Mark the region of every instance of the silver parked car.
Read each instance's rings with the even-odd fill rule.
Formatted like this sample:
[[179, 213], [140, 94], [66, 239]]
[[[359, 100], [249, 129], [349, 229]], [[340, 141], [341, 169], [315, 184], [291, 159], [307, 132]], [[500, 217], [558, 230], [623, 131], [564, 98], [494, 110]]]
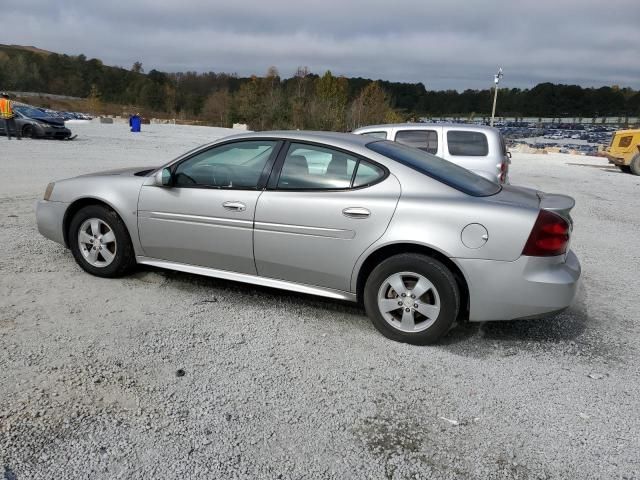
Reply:
[[417, 344], [432, 343], [448, 331], [457, 318], [479, 321], [534, 317], [565, 309], [573, 300], [580, 274], [579, 260], [569, 248], [572, 223], [569, 213], [575, 202], [570, 198], [492, 182], [445, 160], [401, 144], [360, 135], [305, 132], [259, 132], [228, 137], [192, 151], [157, 169], [127, 169], [82, 176], [49, 184], [37, 208], [38, 230], [45, 236], [70, 248], [78, 264], [90, 274], [111, 278], [128, 272], [136, 263], [362, 303], [377, 329], [390, 339]]
[[507, 150], [503, 136], [497, 128], [471, 124], [437, 123], [404, 123], [367, 126], [354, 130], [353, 133], [391, 140], [416, 148], [448, 160], [472, 171], [486, 178], [499, 183], [508, 183], [509, 168], [511, 155]]

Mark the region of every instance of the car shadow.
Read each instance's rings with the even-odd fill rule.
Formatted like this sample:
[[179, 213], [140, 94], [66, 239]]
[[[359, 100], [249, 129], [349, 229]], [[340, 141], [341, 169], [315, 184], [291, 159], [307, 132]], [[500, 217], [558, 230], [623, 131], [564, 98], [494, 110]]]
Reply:
[[140, 265], [132, 278], [143, 279], [147, 274], [152, 273], [158, 274], [163, 280], [156, 282], [164, 286], [192, 292], [195, 287], [217, 292], [220, 295], [239, 294], [251, 297], [259, 296], [264, 300], [268, 299], [280, 303], [285, 302], [294, 305], [302, 305], [336, 312], [340, 312], [358, 315], [365, 315], [364, 309], [359, 304], [337, 299], [333, 299], [269, 287], [203, 276], [153, 267]]
[[[476, 322], [458, 322], [434, 347], [446, 350], [454, 354], [479, 358], [494, 356], [511, 356], [526, 352], [560, 351], [569, 355], [596, 357], [616, 358], [597, 331], [597, 322], [588, 316], [586, 290], [581, 287], [572, 306], [563, 312], [545, 318], [525, 320]], [[363, 325], [368, 323], [364, 309], [360, 304], [277, 289], [146, 266], [140, 266], [132, 278], [149, 282], [146, 278], [151, 273], [153, 282], [165, 287], [197, 293], [200, 288], [207, 296], [195, 303], [214, 301], [227, 296], [240, 294], [250, 298], [254, 297], [280, 304], [288, 304], [292, 307], [304, 307], [315, 308], [337, 314], [362, 317]]]

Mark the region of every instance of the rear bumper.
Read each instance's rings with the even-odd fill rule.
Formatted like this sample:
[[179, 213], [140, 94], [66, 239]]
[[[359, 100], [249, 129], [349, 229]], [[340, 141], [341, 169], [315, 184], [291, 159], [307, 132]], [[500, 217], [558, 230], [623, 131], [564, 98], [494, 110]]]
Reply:
[[455, 259], [464, 273], [469, 284], [470, 300], [469, 321], [508, 320], [541, 317], [565, 309], [573, 302], [578, 286], [581, 273], [581, 267], [577, 257], [572, 250], [565, 256], [549, 257], [531, 257], [523, 256], [513, 262], [470, 259]]
[[39, 232], [45, 237], [58, 243], [65, 245], [63, 229], [64, 217], [65, 212], [69, 204], [62, 202], [55, 202], [43, 200], [38, 200], [36, 207], [36, 219]]

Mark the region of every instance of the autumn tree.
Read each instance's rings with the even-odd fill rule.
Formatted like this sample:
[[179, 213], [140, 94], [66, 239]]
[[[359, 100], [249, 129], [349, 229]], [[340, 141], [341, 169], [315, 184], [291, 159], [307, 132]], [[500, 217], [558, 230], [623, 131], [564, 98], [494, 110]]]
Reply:
[[387, 95], [378, 82], [371, 82], [364, 88], [352, 103], [349, 114], [349, 126], [353, 129], [366, 125], [381, 123], [392, 123], [401, 121], [401, 117], [391, 107], [389, 99]]
[[293, 87], [289, 94], [290, 102], [291, 120], [292, 128], [297, 129], [304, 129], [308, 123], [307, 121], [308, 115], [308, 105], [310, 102], [310, 93], [312, 84], [312, 80], [309, 76], [310, 73], [308, 67], [298, 67], [294, 76]]
[[87, 99], [88, 101], [88, 106], [92, 114], [99, 114], [102, 109], [102, 105], [100, 92], [94, 83], [91, 87], [90, 93]]
[[209, 95], [205, 100], [201, 114], [204, 119], [213, 123], [214, 125], [222, 127], [231, 127], [231, 115], [232, 97], [228, 90], [220, 90]]

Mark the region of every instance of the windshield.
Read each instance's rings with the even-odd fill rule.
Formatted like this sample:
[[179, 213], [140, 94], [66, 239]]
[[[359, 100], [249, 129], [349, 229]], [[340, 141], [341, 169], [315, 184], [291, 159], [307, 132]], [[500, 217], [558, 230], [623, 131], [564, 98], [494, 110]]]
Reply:
[[455, 164], [421, 150], [390, 141], [377, 141], [365, 145], [371, 150], [400, 163], [469, 195], [476, 196], [489, 196], [498, 193], [501, 189], [500, 185]]
[[23, 106], [14, 106], [14, 110], [29, 118], [49, 118], [49, 116], [43, 112], [37, 109], [31, 107]]

